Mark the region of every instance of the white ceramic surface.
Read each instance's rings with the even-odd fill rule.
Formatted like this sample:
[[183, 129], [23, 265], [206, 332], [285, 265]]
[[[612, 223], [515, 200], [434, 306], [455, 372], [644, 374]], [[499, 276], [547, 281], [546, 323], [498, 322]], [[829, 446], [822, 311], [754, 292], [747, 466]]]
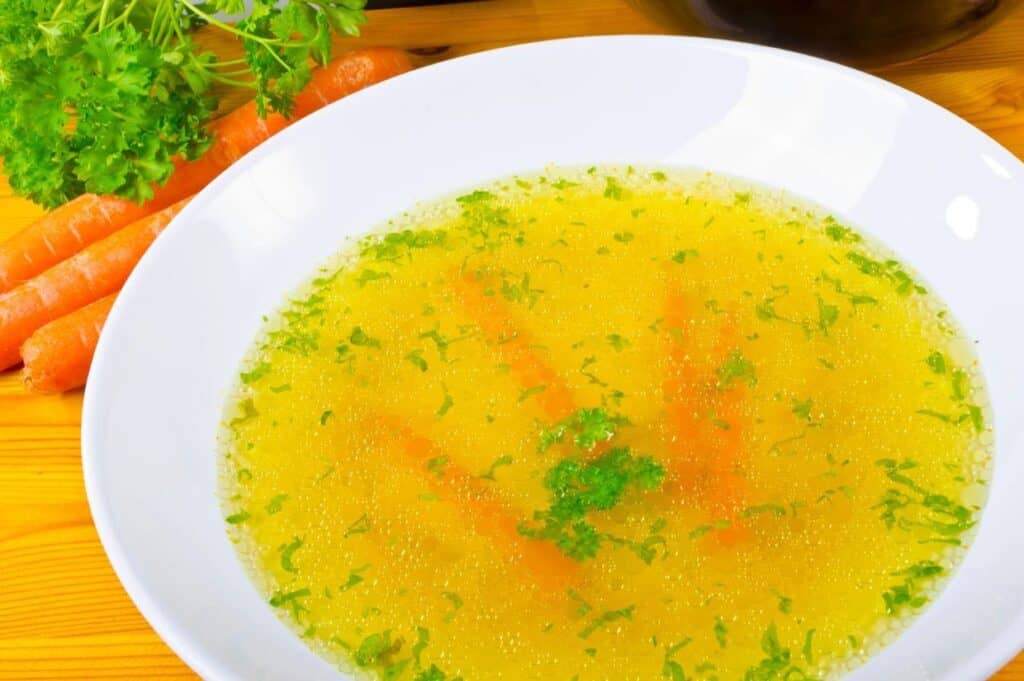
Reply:
[[1020, 650], [1024, 637], [1024, 496], [1017, 488], [1024, 480], [1024, 274], [1024, 164], [953, 114], [883, 81], [819, 60], [737, 43], [666, 37], [618, 37], [558, 41], [498, 50], [432, 66], [364, 91], [305, 120], [260, 147], [210, 186], [183, 212], [136, 269], [107, 321], [86, 394], [82, 449], [89, 500], [102, 541], [125, 588], [153, 626], [195, 671], [210, 679], [330, 680], [339, 674], [308, 650], [278, 619], [248, 581], [226, 537], [215, 493], [215, 435], [226, 392], [261, 319], [351, 234], [359, 234], [414, 203], [497, 177], [557, 164], [620, 162], [699, 166], [777, 186], [825, 205], [881, 239], [915, 267], [952, 308], [977, 346], [994, 405], [997, 457], [991, 495], [975, 545], [939, 599], [892, 645], [849, 678], [981, 680]]

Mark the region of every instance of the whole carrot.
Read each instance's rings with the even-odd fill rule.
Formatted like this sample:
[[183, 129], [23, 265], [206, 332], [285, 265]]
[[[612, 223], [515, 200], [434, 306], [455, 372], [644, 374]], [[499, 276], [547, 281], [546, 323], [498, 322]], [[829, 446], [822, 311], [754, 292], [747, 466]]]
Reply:
[[310, 83], [295, 99], [293, 115], [289, 120], [275, 113], [261, 120], [253, 103], [248, 104], [210, 124], [213, 144], [200, 159], [190, 162], [179, 162], [166, 185], [154, 187], [154, 197], [142, 206], [117, 197], [84, 194], [38, 220], [0, 246], [0, 293], [7, 291], [123, 227], [196, 193], [246, 153], [291, 123], [351, 93], [410, 69], [412, 65], [404, 52], [388, 48], [372, 48], [346, 54], [314, 72]]
[[116, 298], [114, 293], [41, 327], [22, 345], [20, 352], [24, 364], [23, 377], [26, 387], [33, 391], [43, 393], [57, 393], [81, 387], [85, 384], [102, 327]]
[[144, 218], [96, 243], [17, 288], [0, 295], [0, 371], [19, 362], [18, 350], [22, 343], [42, 326], [120, 289], [134, 267], [153, 241], [187, 203], [189, 199], [185, 199], [151, 216]]

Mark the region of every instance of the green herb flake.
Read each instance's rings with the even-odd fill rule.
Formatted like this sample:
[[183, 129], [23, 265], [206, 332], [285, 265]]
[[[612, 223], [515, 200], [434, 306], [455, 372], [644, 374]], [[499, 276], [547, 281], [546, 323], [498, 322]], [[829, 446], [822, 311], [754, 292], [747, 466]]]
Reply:
[[280, 512], [283, 508], [283, 504], [290, 496], [286, 494], [277, 494], [269, 500], [265, 507], [266, 512], [270, 515], [273, 515]]
[[666, 648], [663, 660], [662, 673], [662, 677], [674, 681], [687, 681], [685, 673], [680, 663], [673, 658], [684, 648], [691, 643], [692, 639], [686, 638], [679, 642], [665, 647]]
[[282, 569], [288, 572], [297, 573], [298, 569], [293, 565], [293, 556], [295, 552], [303, 546], [303, 540], [299, 537], [295, 537], [291, 542], [280, 546], [278, 551], [281, 553], [280, 562]]
[[370, 564], [365, 564], [351, 570], [345, 583], [339, 585], [338, 589], [341, 593], [349, 590], [366, 580], [363, 574], [370, 568]]
[[343, 536], [344, 538], [348, 538], [352, 536], [369, 532], [370, 528], [369, 518], [365, 512], [347, 528]]
[[629, 346], [630, 344], [628, 339], [618, 334], [611, 334], [606, 337], [609, 344], [616, 352], [620, 352]]
[[824, 336], [828, 336], [829, 329], [839, 320], [839, 307], [831, 304], [827, 304], [821, 296], [817, 296], [818, 306], [818, 328]]
[[495, 475], [496, 471], [499, 467], [508, 466], [513, 463], [513, 458], [508, 455], [503, 455], [496, 458], [485, 472], [479, 476], [480, 479], [484, 479], [494, 481], [496, 480]]
[[626, 231], [627, 232], [618, 232], [613, 235], [614, 240], [624, 244], [630, 243], [634, 238], [634, 234], [630, 232]]
[[728, 357], [717, 370], [717, 389], [722, 390], [729, 389], [737, 383], [745, 383], [752, 387], [758, 383], [754, 365], [738, 350], [733, 350]]
[[684, 264], [688, 258], [698, 257], [699, 254], [697, 250], [693, 249], [686, 249], [675, 252], [671, 259], [674, 262], [678, 264]]
[[538, 385], [532, 386], [521, 391], [517, 401], [521, 403], [533, 396], [542, 393], [546, 390], [547, 385]]
[[606, 183], [603, 195], [606, 198], [614, 200], [622, 200], [623, 196], [623, 189], [616, 179], [610, 176], [605, 177]]
[[476, 190], [468, 194], [457, 197], [456, 201], [464, 206], [491, 201], [497, 197], [491, 192], [480, 190]]
[[720, 648], [724, 649], [727, 645], [728, 628], [720, 616], [716, 616], [713, 631], [716, 640]]
[[443, 619], [444, 623], [451, 623], [459, 610], [463, 607], [463, 600], [457, 593], [451, 592], [442, 592], [442, 596], [451, 602], [452, 606], [452, 610], [447, 613]]
[[632, 620], [635, 608], [635, 604], [628, 607], [616, 610], [607, 611], [595, 618], [577, 634], [580, 638], [586, 640], [595, 632], [600, 629], [605, 629], [610, 624], [619, 620]]
[[428, 369], [428, 364], [422, 355], [422, 350], [416, 349], [407, 354], [404, 358], [411, 363], [422, 372], [426, 372]]
[[353, 345], [358, 347], [381, 348], [381, 344], [380, 340], [367, 335], [360, 326], [356, 326], [352, 330], [349, 337], [349, 342]]
[[807, 631], [805, 637], [802, 649], [802, 654], [805, 661], [808, 665], [812, 665], [814, 661], [812, 649], [813, 641], [813, 636], [816, 630], [812, 628]]
[[249, 371], [240, 373], [240, 379], [244, 385], [250, 385], [269, 373], [271, 369], [271, 364], [261, 361]]
[[225, 521], [230, 524], [240, 524], [248, 520], [251, 516], [249, 512], [243, 510], [243, 511], [238, 512], [230, 515], [225, 518]]
[[444, 476], [445, 468], [449, 462], [449, 457], [445, 456], [438, 456], [428, 460], [426, 466], [427, 470], [439, 478]]

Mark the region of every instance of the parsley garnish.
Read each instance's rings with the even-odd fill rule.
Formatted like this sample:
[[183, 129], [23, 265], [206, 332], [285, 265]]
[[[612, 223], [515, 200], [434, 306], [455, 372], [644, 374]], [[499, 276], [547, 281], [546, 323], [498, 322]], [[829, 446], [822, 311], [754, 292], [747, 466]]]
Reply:
[[633, 457], [628, 448], [617, 448], [588, 463], [582, 463], [573, 459], [564, 459], [549, 470], [544, 483], [549, 492], [550, 505], [548, 509], [535, 512], [534, 520], [542, 524], [538, 527], [522, 523], [518, 529], [525, 536], [554, 542], [563, 553], [578, 561], [594, 557], [608, 536], [599, 532], [585, 519], [590, 512], [608, 510], [617, 505], [630, 487], [640, 490], [649, 490], [658, 487], [664, 478], [664, 468], [649, 457]]
[[292, 561], [293, 556], [296, 551], [303, 546], [303, 540], [299, 537], [295, 537], [290, 543], [280, 546], [281, 558], [280, 560], [282, 569], [288, 572], [297, 573], [298, 569], [294, 565]]
[[675, 655], [689, 644], [693, 640], [690, 638], [686, 638], [675, 644], [667, 646], [663, 660], [662, 673], [662, 677], [674, 681], [686, 681], [686, 676], [682, 667], [678, 662], [674, 660]]
[[921, 581], [933, 578], [944, 573], [944, 567], [930, 560], [923, 560], [903, 570], [891, 574], [904, 577], [903, 582], [892, 587], [883, 594], [883, 599], [887, 614], [896, 615], [906, 608], [916, 609], [922, 606], [927, 602], [927, 598], [921, 594]]
[[513, 458], [508, 455], [502, 455], [495, 459], [486, 471], [478, 477], [481, 479], [496, 480], [495, 475], [497, 468], [510, 465], [513, 463]]
[[736, 382], [744, 382], [753, 387], [758, 383], [754, 365], [738, 350], [733, 350], [728, 357], [719, 367], [717, 371], [718, 382], [716, 387], [720, 390], [731, 388]]
[[352, 569], [349, 574], [348, 578], [345, 583], [339, 586], [338, 590], [342, 592], [346, 591], [363, 582], [364, 578], [363, 574], [370, 568], [370, 564], [365, 564], [357, 568]]
[[[153, 195], [152, 185], [166, 183], [178, 159], [195, 160], [207, 150], [213, 138], [206, 124], [219, 107], [218, 95], [223, 85], [254, 89], [258, 114], [265, 115], [269, 108], [290, 116], [296, 94], [309, 82], [312, 63], [326, 64], [332, 55], [332, 35], [355, 35], [364, 17], [359, 0], [334, 0], [243, 3], [239, 0], [143, 0], [5, 0], [0, 6], [0, 155], [15, 191], [50, 209], [86, 192], [117, 195], [140, 203]], [[225, 61], [193, 40], [197, 29], [204, 26], [240, 40], [246, 58]]]
[[359, 534], [367, 533], [370, 529], [370, 526], [368, 516], [364, 513], [347, 528], [343, 536], [345, 538]]
[[349, 341], [352, 345], [360, 347], [381, 348], [381, 343], [379, 339], [372, 337], [365, 333], [360, 326], [356, 326], [352, 330], [349, 337]]
[[456, 614], [463, 607], [463, 600], [457, 593], [451, 592], [442, 592], [442, 596], [452, 603], [452, 610], [446, 614], [443, 620], [446, 624], [452, 622]]
[[608, 611], [593, 619], [588, 625], [578, 632], [578, 636], [583, 639], [588, 639], [596, 630], [605, 628], [611, 623], [621, 619], [632, 620], [635, 605], [631, 605], [621, 609]]
[[583, 408], [551, 428], [542, 432], [538, 446], [538, 452], [543, 453], [556, 443], [561, 443], [567, 434], [572, 434], [574, 446], [584, 450], [592, 449], [598, 442], [608, 441], [615, 435], [617, 427], [629, 423], [623, 416], [610, 416], [605, 409], [599, 408]]
[[724, 622], [720, 616], [716, 616], [713, 630], [715, 638], [720, 648], [725, 648], [727, 644], [727, 639], [728, 629]]
[[282, 510], [283, 504], [289, 497], [287, 494], [277, 494], [270, 499], [266, 505], [265, 510], [270, 515], [274, 515]]

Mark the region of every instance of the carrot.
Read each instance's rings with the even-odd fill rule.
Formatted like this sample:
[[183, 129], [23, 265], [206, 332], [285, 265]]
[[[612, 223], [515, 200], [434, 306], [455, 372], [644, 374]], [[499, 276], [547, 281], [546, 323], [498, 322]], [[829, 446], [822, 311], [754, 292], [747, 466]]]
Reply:
[[57, 393], [81, 387], [85, 384], [101, 330], [116, 297], [114, 293], [41, 327], [23, 344], [20, 351], [24, 366], [24, 382], [29, 389], [41, 393]]
[[[672, 290], [667, 294], [664, 321], [666, 328], [678, 331], [679, 336], [670, 338], [666, 376], [662, 384], [674, 458], [672, 464], [674, 483], [684, 492], [702, 497], [707, 511], [719, 520], [729, 520], [731, 526], [716, 534], [723, 544], [732, 544], [746, 536], [740, 517], [745, 495], [743, 480], [735, 473], [742, 453], [744, 427], [740, 410], [745, 392], [742, 385], [733, 386], [728, 390], [718, 390], [715, 373], [699, 374], [690, 357], [697, 350], [688, 343], [688, 336], [693, 332], [695, 321], [691, 316], [692, 302], [678, 290]], [[735, 319], [728, 314], [722, 325], [711, 357], [721, 363], [736, 346], [737, 330]]]
[[499, 548], [510, 553], [515, 564], [522, 566], [532, 577], [554, 584], [566, 584], [578, 571], [578, 565], [560, 552], [553, 544], [529, 540], [518, 532], [518, 525], [524, 514], [518, 514], [489, 488], [454, 462], [449, 461], [441, 477], [427, 472], [427, 462], [440, 456], [442, 452], [431, 440], [417, 433], [409, 426], [393, 416], [381, 416], [372, 420], [371, 427], [386, 437], [389, 443], [401, 449], [410, 467], [422, 473], [425, 480], [434, 491], [457, 501], [459, 509], [466, 514], [474, 530], [495, 540]]
[[494, 296], [485, 295], [484, 290], [470, 273], [461, 274], [455, 273], [453, 277], [455, 290], [467, 313], [479, 326], [486, 339], [494, 343], [503, 361], [510, 366], [510, 370], [519, 380], [522, 387], [527, 390], [544, 386], [542, 391], [533, 393], [532, 397], [552, 422], [561, 421], [576, 411], [577, 405], [570, 389], [564, 380], [532, 346], [531, 335], [514, 320], [506, 306]]
[[117, 197], [84, 194], [38, 220], [0, 246], [0, 293], [7, 291], [37, 275], [93, 243], [138, 220], [196, 193], [246, 153], [291, 123], [351, 93], [410, 69], [412, 65], [404, 52], [387, 48], [372, 48], [346, 54], [314, 72], [310, 83], [295, 99], [293, 115], [289, 120], [275, 113], [262, 120], [257, 114], [255, 104], [250, 103], [211, 123], [210, 130], [215, 141], [202, 157], [192, 162], [179, 161], [168, 182], [162, 186], [154, 186], [154, 197], [142, 206]]
[[157, 236], [187, 203], [186, 199], [148, 217], [144, 218], [96, 243], [17, 288], [0, 295], [0, 371], [19, 362], [18, 348], [40, 327], [119, 290], [136, 264]]

